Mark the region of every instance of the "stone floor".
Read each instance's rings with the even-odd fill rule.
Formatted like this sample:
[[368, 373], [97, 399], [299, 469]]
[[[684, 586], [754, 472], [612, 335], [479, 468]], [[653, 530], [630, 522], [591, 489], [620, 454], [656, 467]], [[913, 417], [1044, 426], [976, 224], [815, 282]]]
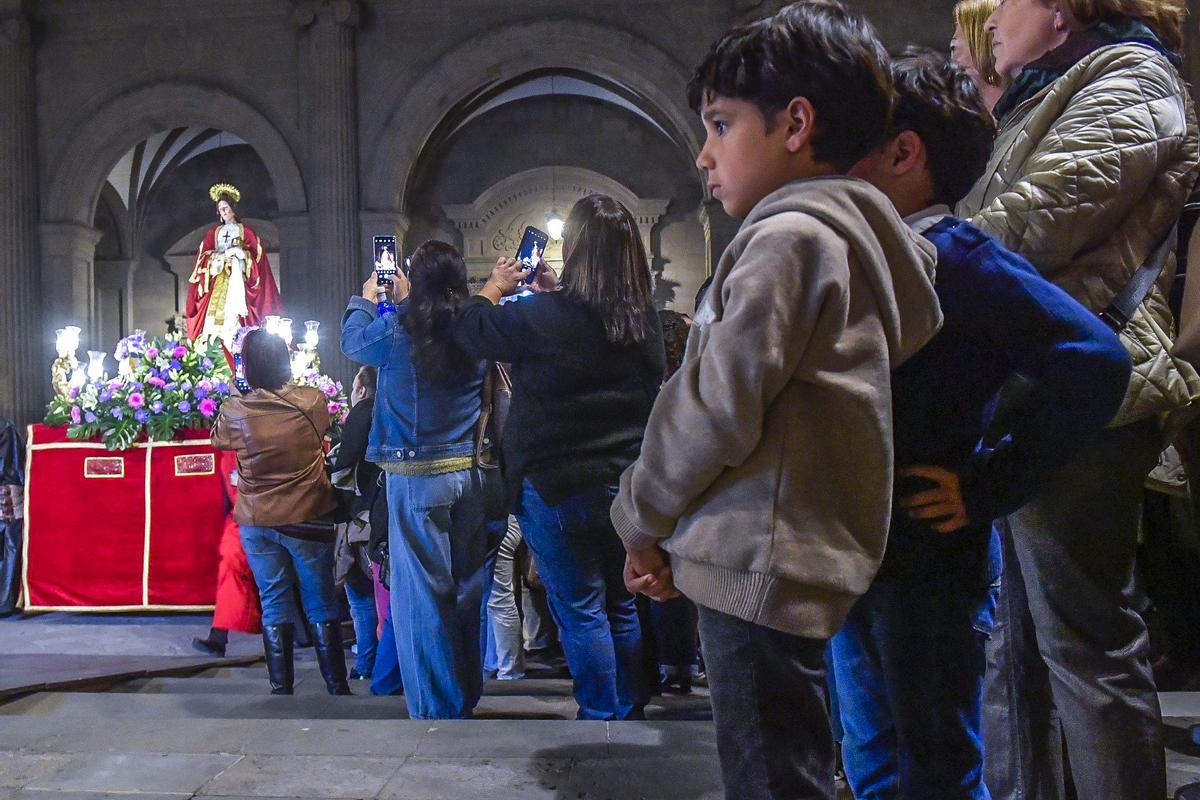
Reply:
[[[265, 674], [261, 663], [249, 663], [260, 647], [257, 637], [233, 637], [229, 658], [215, 662], [190, 653], [189, 640], [207, 626], [203, 616], [92, 616], [56, 614], [0, 621], [0, 686], [9, 686], [7, 699], [0, 699], [0, 800], [159, 800], [189, 798], [457, 800], [491, 797], [509, 800], [718, 800], [721, 796], [711, 713], [705, 691], [657, 699], [644, 722], [577, 722], [568, 680], [549, 678], [489, 683], [476, 721], [427, 722], [407, 720], [403, 699], [360, 695], [344, 699], [327, 696], [309, 650], [298, 651], [296, 695], [288, 698], [265, 695]], [[1191, 743], [1187, 725], [1200, 721], [1200, 694], [1164, 694], [1171, 788], [1200, 778], [1200, 747]]]

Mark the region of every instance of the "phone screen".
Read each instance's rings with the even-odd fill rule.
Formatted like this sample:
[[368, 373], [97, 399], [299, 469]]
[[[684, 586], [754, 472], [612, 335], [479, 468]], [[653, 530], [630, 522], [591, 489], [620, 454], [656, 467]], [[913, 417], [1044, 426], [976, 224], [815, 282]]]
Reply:
[[386, 285], [398, 271], [396, 249], [396, 237], [392, 235], [378, 235], [373, 237], [374, 261], [374, 267], [379, 285]]
[[524, 283], [532, 284], [536, 277], [538, 266], [544, 258], [545, 249], [548, 241], [548, 234], [532, 226], [526, 226], [516, 257], [520, 261], [526, 266], [530, 268], [530, 272]]

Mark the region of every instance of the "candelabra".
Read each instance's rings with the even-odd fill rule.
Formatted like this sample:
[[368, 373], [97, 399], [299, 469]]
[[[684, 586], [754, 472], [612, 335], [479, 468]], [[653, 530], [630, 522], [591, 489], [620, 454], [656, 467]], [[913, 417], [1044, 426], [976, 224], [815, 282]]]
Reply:
[[68, 326], [56, 331], [56, 347], [57, 357], [52, 366], [52, 385], [55, 392], [61, 396], [67, 395], [71, 386], [81, 382], [82, 375], [76, 354], [79, 344], [80, 328], [75, 326]]

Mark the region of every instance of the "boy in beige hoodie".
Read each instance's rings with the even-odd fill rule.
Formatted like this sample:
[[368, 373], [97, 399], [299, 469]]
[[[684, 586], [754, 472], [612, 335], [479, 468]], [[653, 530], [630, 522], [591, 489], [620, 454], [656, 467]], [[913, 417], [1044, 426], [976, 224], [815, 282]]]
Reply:
[[809, 0], [724, 35], [698, 67], [689, 88], [690, 102], [701, 114], [708, 138], [696, 161], [728, 214], [745, 220], [714, 271], [712, 285], [696, 315], [682, 367], [663, 388], [649, 421], [640, 458], [623, 475], [611, 518], [628, 551], [628, 587], [662, 600], [681, 591], [697, 603], [727, 798], [833, 798], [833, 746], [825, 694], [824, 647], [855, 601], [868, 588], [883, 555], [890, 512], [892, 475], [890, 372], [931, 338], [942, 320], [932, 282], [936, 251], [908, 229], [883, 193], [843, 173], [883, 139], [893, 93], [888, 58], [870, 26], [835, 0]]

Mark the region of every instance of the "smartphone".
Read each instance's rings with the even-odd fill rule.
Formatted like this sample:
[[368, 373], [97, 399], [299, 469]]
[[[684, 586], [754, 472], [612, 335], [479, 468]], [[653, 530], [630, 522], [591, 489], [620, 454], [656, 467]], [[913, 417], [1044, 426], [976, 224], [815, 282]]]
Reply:
[[545, 249], [548, 241], [548, 234], [532, 226], [526, 226], [516, 257], [520, 261], [526, 266], [530, 268], [530, 272], [525, 280], [525, 284], [532, 284], [536, 278], [538, 266], [544, 258]]
[[398, 273], [398, 263], [396, 247], [396, 237], [392, 235], [377, 235], [373, 237], [374, 267], [377, 278], [377, 284], [381, 286], [390, 285], [392, 277]]

